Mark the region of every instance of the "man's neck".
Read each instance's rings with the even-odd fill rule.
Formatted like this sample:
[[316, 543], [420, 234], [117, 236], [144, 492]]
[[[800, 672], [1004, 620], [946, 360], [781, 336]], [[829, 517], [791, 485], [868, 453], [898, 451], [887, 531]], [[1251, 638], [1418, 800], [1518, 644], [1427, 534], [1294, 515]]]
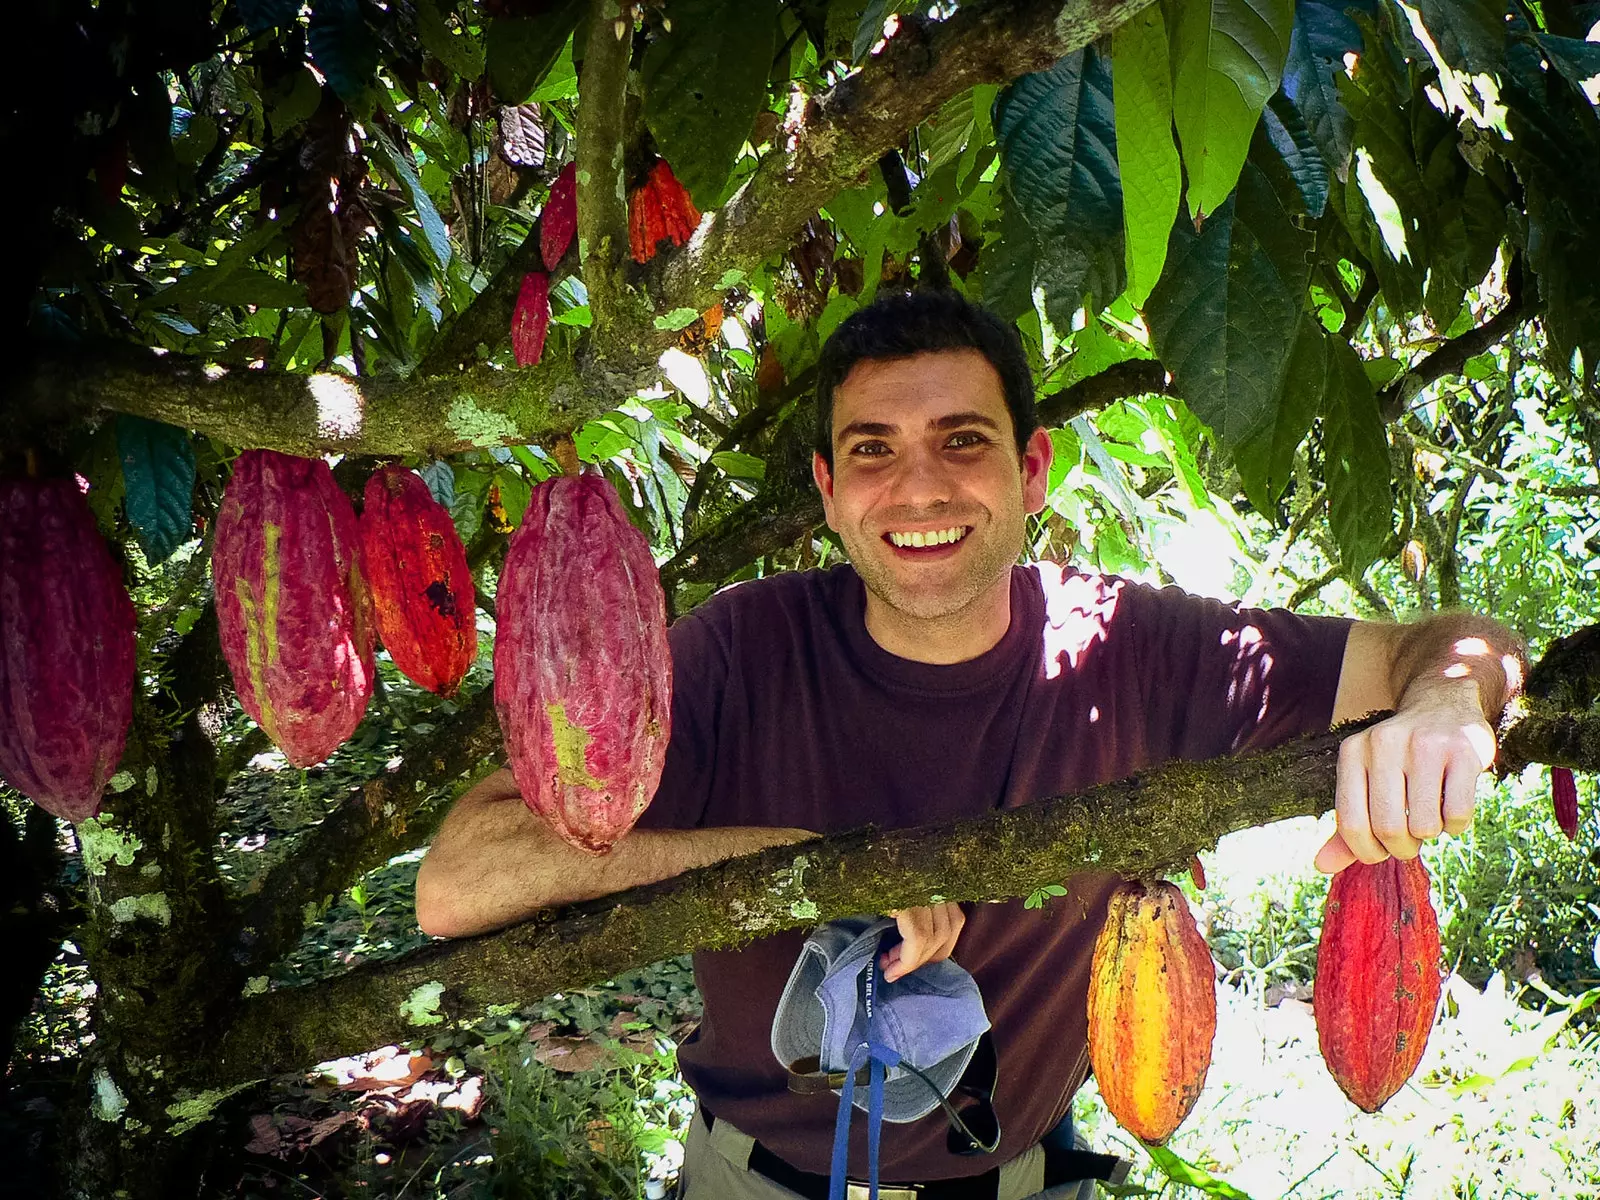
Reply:
[[869, 588], [866, 593], [865, 625], [869, 634], [882, 649], [898, 657], [913, 661], [941, 665], [960, 663], [979, 657], [998, 644], [1008, 631], [1011, 617], [1011, 575], [1009, 571], [964, 608], [937, 618], [917, 618], [892, 607]]

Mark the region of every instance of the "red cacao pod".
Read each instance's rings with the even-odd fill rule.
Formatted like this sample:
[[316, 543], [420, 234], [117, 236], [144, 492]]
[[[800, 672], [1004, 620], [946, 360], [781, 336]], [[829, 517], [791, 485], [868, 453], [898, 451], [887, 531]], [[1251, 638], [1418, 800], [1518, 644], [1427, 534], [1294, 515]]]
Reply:
[[1551, 781], [1552, 801], [1557, 825], [1569, 840], [1576, 840], [1579, 823], [1578, 801], [1575, 778], [1571, 769], [1556, 767], [1551, 769]]
[[496, 706], [512, 771], [526, 803], [569, 843], [596, 855], [607, 852], [631, 827], [651, 799], [659, 781], [669, 735], [672, 679], [662, 590], [648, 542], [630, 523], [611, 485], [597, 474], [551, 478], [534, 489], [521, 525], [511, 539], [497, 597], [497, 631], [494, 655]]
[[374, 673], [371, 604], [360, 566], [360, 535], [353, 506], [337, 485], [326, 462], [257, 449], [238, 456], [216, 519], [212, 566], [221, 645], [243, 707], [296, 767], [308, 767], [328, 757], [357, 727], [370, 699]]
[[122, 754], [131, 718], [135, 673], [135, 615], [119, 570], [106, 547], [76, 480], [19, 479], [0, 483], [0, 777], [51, 813], [76, 823], [96, 814], [105, 787]]
[[1089, 1050], [1096, 1078], [1107, 1107], [1126, 1129], [1149, 1144], [1162, 1144], [1188, 1115], [1200, 1095], [1208, 1071], [1216, 1025], [1215, 972], [1210, 953], [1180, 890], [1171, 882], [1124, 881], [1113, 891], [1105, 924], [1097, 940], [1092, 961], [1088, 1004]]
[[524, 277], [513, 314], [511, 336], [515, 360], [520, 367], [536, 365], [541, 357], [551, 316], [548, 295], [548, 278], [543, 272], [529, 272]]
[[412, 471], [394, 463], [378, 470], [366, 484], [360, 525], [363, 567], [372, 599], [377, 631], [399, 671], [423, 687], [446, 696], [453, 695], [474, 661], [476, 648], [475, 591], [464, 548], [449, 512], [431, 495], [426, 483]]
[[1439, 930], [1429, 891], [1429, 877], [1421, 861], [1390, 858], [1376, 864], [1352, 863], [1332, 879], [1325, 907], [1314, 988], [1314, 1012], [1322, 1054], [1331, 1074], [1353, 1103], [1367, 1112], [1376, 1112], [1412, 1075], [1422, 1056], [1434, 1019], [1442, 987]]
[[570, 162], [558, 176], [552, 186], [540, 219], [541, 254], [546, 270], [553, 271], [565, 253], [575, 234], [577, 218], [576, 197], [576, 164]]
[[702, 216], [665, 159], [658, 159], [651, 168], [644, 185], [634, 191], [629, 198], [630, 228], [630, 250], [635, 262], [646, 263], [655, 256], [660, 240], [668, 240], [675, 246], [680, 246], [690, 239]]

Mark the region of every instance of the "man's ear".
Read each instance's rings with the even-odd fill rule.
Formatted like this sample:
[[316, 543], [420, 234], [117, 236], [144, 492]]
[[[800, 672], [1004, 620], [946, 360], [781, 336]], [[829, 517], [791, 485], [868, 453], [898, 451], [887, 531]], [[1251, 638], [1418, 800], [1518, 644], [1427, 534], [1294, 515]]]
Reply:
[[831, 468], [819, 453], [814, 451], [812, 464], [814, 480], [819, 491], [824, 508], [826, 523], [837, 532], [837, 528], [834, 522], [834, 482]]
[[1030, 514], [1038, 513], [1044, 507], [1048, 490], [1048, 482], [1053, 456], [1053, 443], [1048, 429], [1041, 427], [1030, 436], [1023, 453], [1022, 464], [1025, 511]]

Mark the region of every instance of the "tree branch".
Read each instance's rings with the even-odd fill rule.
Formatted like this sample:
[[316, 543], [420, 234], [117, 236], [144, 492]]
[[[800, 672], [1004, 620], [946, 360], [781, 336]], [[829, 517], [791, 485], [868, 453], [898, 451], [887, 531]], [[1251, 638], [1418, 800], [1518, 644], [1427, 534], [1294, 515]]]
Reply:
[[[624, 970], [690, 950], [735, 948], [766, 934], [855, 914], [928, 904], [934, 895], [973, 901], [1018, 897], [1087, 869], [1130, 874], [1171, 874], [1227, 833], [1332, 808], [1338, 749], [1344, 737], [1387, 714], [1375, 715], [1265, 752], [1202, 763], [1179, 762], [1083, 792], [951, 824], [885, 832], [863, 829], [745, 856], [653, 885], [548, 913], [496, 934], [433, 945], [398, 959], [368, 964], [323, 983], [272, 992], [250, 1000], [211, 1058], [214, 1087], [265, 1076], [418, 1034], [399, 1010], [425, 984], [444, 985], [435, 1007], [443, 1019], [473, 1018], [491, 1003], [515, 1003], [614, 976]], [[1549, 756], [1581, 770], [1600, 769], [1600, 715], [1557, 712], [1537, 704], [1516, 714], [1502, 736], [1500, 766], [1507, 773]]]
[[1172, 394], [1170, 378], [1164, 366], [1157, 360], [1135, 359], [1112, 365], [1038, 401], [1037, 407], [1040, 423], [1048, 427], [1058, 427], [1085, 413], [1099, 410], [1122, 398], [1147, 394]]
[[[616, 350], [633, 351], [638, 329], [631, 329], [644, 314], [640, 297], [630, 297], [623, 269], [628, 260], [628, 220], [624, 173], [625, 109], [629, 60], [632, 44], [632, 17], [623, 18], [617, 0], [594, 0], [583, 61], [577, 117], [578, 238], [583, 249], [583, 274], [592, 316], [592, 339], [601, 354], [613, 358]], [[619, 21], [627, 26], [620, 38], [614, 28]]]

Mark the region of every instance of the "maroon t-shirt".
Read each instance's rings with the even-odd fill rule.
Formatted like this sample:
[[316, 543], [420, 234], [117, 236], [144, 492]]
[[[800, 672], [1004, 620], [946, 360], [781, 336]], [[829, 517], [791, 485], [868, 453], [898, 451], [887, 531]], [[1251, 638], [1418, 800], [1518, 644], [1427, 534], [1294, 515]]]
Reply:
[[[670, 629], [675, 674], [672, 735], [660, 788], [638, 827], [792, 826], [829, 833], [871, 824], [886, 829], [948, 821], [1078, 791], [1174, 758], [1195, 760], [1268, 746], [1329, 725], [1349, 622], [1272, 610], [1240, 610], [1182, 593], [1043, 564], [1013, 569], [1010, 630], [992, 650], [966, 663], [933, 666], [896, 657], [874, 643], [864, 624], [865, 589], [852, 567], [784, 574], [727, 588]], [[985, 1001], [1000, 1066], [995, 1102], [1004, 1140], [994, 1156], [951, 1156], [940, 1110], [912, 1124], [883, 1124], [880, 1167], [884, 1180], [937, 1179], [981, 1173], [1029, 1148], [1060, 1119], [1087, 1074], [1086, 1009], [1090, 957], [1114, 877], [1096, 872], [1070, 880], [1069, 894], [1030, 912], [1019, 901], [971, 906], [953, 958], [974, 975]], [[795, 930], [758, 940], [742, 950], [696, 954], [694, 972], [705, 1002], [703, 1021], [678, 1052], [683, 1074], [704, 1105], [801, 1170], [827, 1174], [837, 1099], [791, 1094], [768, 1041], [774, 1010], [807, 931]], [[865, 1119], [851, 1125], [851, 1172], [866, 1175]]]

